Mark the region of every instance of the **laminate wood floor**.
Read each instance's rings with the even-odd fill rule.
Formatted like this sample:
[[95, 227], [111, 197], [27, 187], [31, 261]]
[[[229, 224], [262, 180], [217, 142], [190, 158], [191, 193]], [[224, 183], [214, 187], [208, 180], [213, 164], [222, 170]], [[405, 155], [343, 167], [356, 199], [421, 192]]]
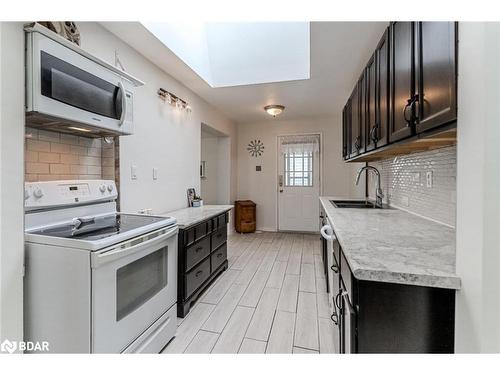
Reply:
[[185, 318], [178, 318], [178, 327], [176, 337], [164, 348], [163, 353], [302, 353], [313, 354], [334, 352], [333, 334], [333, 325], [329, 317], [326, 284], [320, 252], [320, 235], [306, 234], [264, 232], [252, 234], [234, 234], [228, 237], [228, 256], [229, 268], [218, 277], [197, 300]]

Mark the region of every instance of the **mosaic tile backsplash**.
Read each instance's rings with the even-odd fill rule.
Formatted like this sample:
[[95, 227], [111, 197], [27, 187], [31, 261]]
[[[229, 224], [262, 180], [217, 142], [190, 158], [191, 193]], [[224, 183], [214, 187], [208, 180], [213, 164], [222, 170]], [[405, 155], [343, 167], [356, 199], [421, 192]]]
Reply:
[[[369, 163], [378, 168], [381, 174], [383, 192], [385, 196], [384, 200], [391, 205], [440, 222], [455, 227], [456, 209], [456, 146], [452, 146], [433, 150], [385, 159], [381, 161]], [[369, 182], [369, 195], [373, 198], [376, 181], [374, 175], [370, 173]], [[432, 172], [432, 187], [427, 187], [427, 172]]]
[[40, 181], [84, 179], [115, 179], [115, 145], [105, 143], [100, 139], [96, 139], [31, 128], [26, 128], [25, 134], [26, 138], [25, 147], [25, 182]]

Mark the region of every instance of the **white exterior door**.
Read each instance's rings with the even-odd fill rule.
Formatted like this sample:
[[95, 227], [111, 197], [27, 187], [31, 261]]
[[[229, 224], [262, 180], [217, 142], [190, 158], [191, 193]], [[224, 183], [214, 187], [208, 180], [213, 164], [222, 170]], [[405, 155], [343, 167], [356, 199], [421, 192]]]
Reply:
[[294, 231], [317, 232], [319, 223], [320, 166], [320, 135], [295, 135], [293, 136], [278, 136], [278, 230], [283, 231]]

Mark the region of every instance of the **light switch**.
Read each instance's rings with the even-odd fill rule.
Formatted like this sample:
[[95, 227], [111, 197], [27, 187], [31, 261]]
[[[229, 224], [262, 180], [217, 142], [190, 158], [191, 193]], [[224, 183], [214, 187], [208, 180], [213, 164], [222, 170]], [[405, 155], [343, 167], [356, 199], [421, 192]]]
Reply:
[[157, 180], [158, 178], [158, 168], [154, 167], [153, 170], [153, 180]]
[[426, 184], [427, 188], [432, 188], [433, 184], [433, 172], [431, 171], [427, 171], [426, 174]]
[[136, 165], [132, 165], [131, 168], [131, 178], [132, 180], [136, 180], [137, 178], [137, 167]]

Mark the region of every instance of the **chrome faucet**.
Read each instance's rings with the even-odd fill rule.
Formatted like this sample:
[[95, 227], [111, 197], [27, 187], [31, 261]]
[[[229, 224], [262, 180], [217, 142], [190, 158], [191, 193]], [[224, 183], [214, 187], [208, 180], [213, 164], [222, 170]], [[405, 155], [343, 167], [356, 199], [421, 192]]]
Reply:
[[376, 174], [377, 178], [376, 189], [376, 206], [381, 208], [382, 206], [382, 200], [384, 196], [384, 195], [381, 188], [381, 180], [380, 173], [377, 168], [376, 168], [372, 166], [364, 166], [358, 170], [356, 181], [356, 185], [360, 184], [359, 183], [360, 177], [363, 171], [367, 171], [371, 170], [372, 171]]

